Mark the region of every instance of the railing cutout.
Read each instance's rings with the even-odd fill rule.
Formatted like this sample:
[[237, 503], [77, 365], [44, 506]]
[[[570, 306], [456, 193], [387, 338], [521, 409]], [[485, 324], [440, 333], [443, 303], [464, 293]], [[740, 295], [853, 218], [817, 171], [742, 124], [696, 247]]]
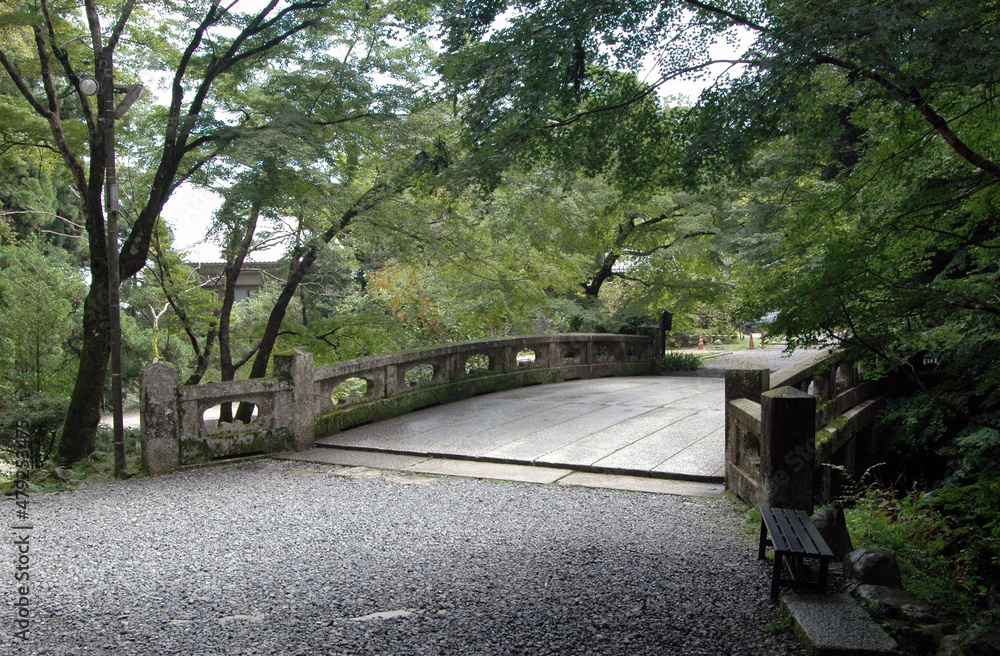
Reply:
[[477, 375], [485, 373], [490, 370], [491, 364], [489, 357], [485, 354], [477, 354], [468, 358], [465, 363], [465, 373], [468, 375]]
[[369, 395], [371, 384], [368, 380], [356, 377], [351, 377], [338, 384], [331, 392], [331, 399], [335, 405], [355, 403], [359, 402]]
[[407, 387], [415, 387], [429, 384], [434, 380], [435, 370], [433, 365], [424, 363], [416, 365], [407, 371], [404, 378]]

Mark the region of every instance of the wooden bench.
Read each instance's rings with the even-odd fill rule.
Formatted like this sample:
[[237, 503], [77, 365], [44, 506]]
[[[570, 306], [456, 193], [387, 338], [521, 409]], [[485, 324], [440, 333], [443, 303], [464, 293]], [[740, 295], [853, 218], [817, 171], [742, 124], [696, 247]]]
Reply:
[[[771, 586], [771, 599], [777, 599], [780, 585], [784, 585], [798, 589], [813, 589], [822, 592], [826, 589], [829, 562], [835, 557], [806, 511], [760, 506], [761, 524], [758, 558], [764, 559], [766, 546], [774, 546], [774, 559]], [[796, 578], [796, 569], [804, 558], [814, 558], [820, 560], [818, 581], [809, 581]], [[783, 560], [787, 562], [790, 578], [786, 579], [782, 578], [782, 566]]]

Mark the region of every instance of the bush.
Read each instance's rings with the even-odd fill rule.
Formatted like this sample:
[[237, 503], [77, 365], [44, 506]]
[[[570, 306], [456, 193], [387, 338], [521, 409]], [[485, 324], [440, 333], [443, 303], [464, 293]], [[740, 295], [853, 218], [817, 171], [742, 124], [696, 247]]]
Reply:
[[688, 353], [667, 353], [660, 362], [660, 370], [665, 372], [684, 371], [692, 371], [705, 367], [702, 359], [696, 355]]
[[871, 485], [847, 501], [854, 506], [844, 510], [856, 547], [876, 546], [889, 550], [897, 556], [905, 586], [949, 619], [968, 624], [993, 624], [998, 620], [981, 611], [1000, 608], [1000, 594], [996, 582], [1000, 577], [1000, 521], [996, 509], [1000, 494], [1000, 472], [981, 471], [975, 476], [955, 475], [935, 490], [926, 493], [915, 486], [903, 493], [891, 486]]
[[16, 428], [18, 422], [24, 422], [26, 426], [28, 447], [28, 463], [31, 469], [39, 469], [55, 450], [68, 409], [69, 399], [58, 395], [39, 393], [19, 402], [15, 402], [0, 412], [0, 456], [10, 461], [17, 460], [19, 434]]

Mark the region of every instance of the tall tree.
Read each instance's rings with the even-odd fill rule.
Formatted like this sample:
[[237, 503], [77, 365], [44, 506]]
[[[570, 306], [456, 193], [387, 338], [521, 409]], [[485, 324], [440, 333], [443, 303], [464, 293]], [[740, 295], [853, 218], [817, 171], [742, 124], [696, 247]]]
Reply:
[[[84, 310], [84, 335], [78, 376], [65, 425], [58, 459], [73, 463], [94, 449], [102, 385], [108, 364], [108, 256], [101, 191], [108, 163], [105, 156], [106, 129], [114, 108], [94, 105], [78, 86], [88, 61], [95, 78], [103, 79], [106, 62], [129, 63], [135, 72], [141, 69], [160, 71], [170, 88], [166, 105], [153, 111], [158, 134], [153, 150], [135, 153], [135, 161], [147, 170], [145, 188], [129, 209], [133, 217], [119, 252], [120, 279], [133, 277], [145, 265], [157, 217], [175, 187], [198, 173], [245, 131], [263, 127], [239, 125], [225, 100], [259, 84], [263, 62], [301, 66], [303, 58], [290, 58], [294, 52], [315, 54], [321, 58], [337, 37], [364, 32], [364, 20], [373, 10], [366, 2], [334, 3], [327, 0], [268, 1], [245, 13], [239, 5], [207, 0], [193, 3], [168, 0], [148, 9], [134, 0], [118, 4], [84, 0], [84, 25], [77, 20], [77, 4], [48, 0], [16, 3], [3, 17], [3, 30], [15, 37], [0, 49], [0, 62], [24, 107], [42, 119], [49, 130], [41, 146], [58, 152], [81, 200], [89, 245], [91, 283]], [[420, 12], [416, 5], [394, 5], [409, 15]], [[384, 15], [393, 16], [393, 7], [380, 9]]]

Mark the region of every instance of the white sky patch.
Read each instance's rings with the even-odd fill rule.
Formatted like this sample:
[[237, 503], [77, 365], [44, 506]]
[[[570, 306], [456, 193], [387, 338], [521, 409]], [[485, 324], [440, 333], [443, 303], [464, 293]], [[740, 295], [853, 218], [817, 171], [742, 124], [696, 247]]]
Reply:
[[[738, 59], [753, 43], [756, 37], [753, 32], [745, 28], [735, 28], [728, 33], [730, 40], [721, 35], [709, 49], [708, 55], [710, 60], [718, 62], [707, 67], [699, 73], [666, 81], [658, 90], [658, 96], [662, 99], [675, 99], [683, 105], [693, 105], [704, 90], [712, 86], [722, 77], [739, 77], [746, 69], [745, 65], [739, 64], [735, 66], [726, 62]], [[644, 59], [644, 67], [639, 79], [651, 84], [656, 83], [662, 75], [655, 52]]]

